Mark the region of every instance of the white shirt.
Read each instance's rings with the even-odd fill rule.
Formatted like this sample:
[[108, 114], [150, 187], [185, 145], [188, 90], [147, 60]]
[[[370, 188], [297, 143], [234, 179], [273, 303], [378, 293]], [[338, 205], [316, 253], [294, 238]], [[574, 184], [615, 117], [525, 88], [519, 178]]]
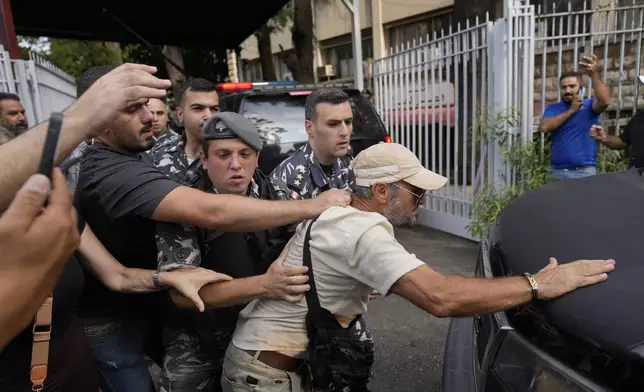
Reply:
[[[361, 211], [351, 207], [332, 207], [324, 212], [313, 225], [310, 245], [314, 275], [321, 306], [334, 314], [343, 325], [347, 326], [354, 317], [366, 313], [369, 295], [374, 288], [384, 295], [388, 293], [395, 282], [409, 272], [425, 264], [408, 252], [396, 241], [392, 225], [381, 214]], [[288, 355], [295, 356], [305, 351], [308, 341], [305, 325], [307, 310], [306, 298], [294, 304], [283, 301], [263, 299], [253, 301], [240, 313], [232, 344], [241, 349], [250, 350], [279, 351]], [[310, 220], [298, 225], [294, 235], [287, 245], [288, 253], [284, 266], [302, 266], [304, 237]]]

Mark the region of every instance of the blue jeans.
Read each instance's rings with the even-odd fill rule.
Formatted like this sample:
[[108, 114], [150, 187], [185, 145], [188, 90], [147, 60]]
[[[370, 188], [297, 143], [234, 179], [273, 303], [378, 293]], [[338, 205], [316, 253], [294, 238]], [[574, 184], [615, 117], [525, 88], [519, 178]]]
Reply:
[[597, 174], [595, 166], [585, 166], [585, 167], [573, 169], [556, 169], [552, 168], [550, 173], [554, 174], [555, 180], [556, 181], [572, 179], [577, 179], [595, 175]]
[[92, 324], [91, 320], [85, 325], [85, 334], [90, 345], [97, 364], [99, 376], [99, 386], [103, 392], [154, 392], [155, 390], [148, 368], [149, 364], [145, 357], [143, 343], [147, 330], [147, 325], [141, 321], [113, 321]]

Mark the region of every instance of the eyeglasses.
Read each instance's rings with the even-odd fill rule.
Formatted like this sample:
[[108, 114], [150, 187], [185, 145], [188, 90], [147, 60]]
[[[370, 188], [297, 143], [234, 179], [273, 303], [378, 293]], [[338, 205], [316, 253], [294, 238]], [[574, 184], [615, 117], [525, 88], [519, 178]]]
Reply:
[[426, 193], [426, 189], [425, 191], [424, 189], [420, 195], [404, 187], [397, 184], [394, 184], [396, 187], [401, 189], [411, 194], [416, 197], [416, 204], [420, 203], [420, 202], [424, 197]]

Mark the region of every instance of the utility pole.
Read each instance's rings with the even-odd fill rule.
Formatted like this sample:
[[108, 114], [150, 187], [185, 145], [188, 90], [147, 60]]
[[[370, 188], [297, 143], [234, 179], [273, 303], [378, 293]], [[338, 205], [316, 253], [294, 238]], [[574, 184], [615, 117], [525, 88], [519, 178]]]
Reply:
[[352, 14], [352, 36], [354, 68], [354, 86], [361, 92], [364, 88], [364, 81], [362, 61], [362, 44], [361, 31], [360, 8], [360, 0], [342, 0], [345, 5]]

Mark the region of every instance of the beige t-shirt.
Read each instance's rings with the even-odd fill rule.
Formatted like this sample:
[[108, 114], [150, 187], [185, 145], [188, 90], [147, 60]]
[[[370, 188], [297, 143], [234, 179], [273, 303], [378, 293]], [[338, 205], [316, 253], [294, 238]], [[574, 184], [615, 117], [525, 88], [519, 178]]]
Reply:
[[[321, 306], [331, 312], [346, 326], [355, 316], [366, 313], [369, 295], [374, 288], [384, 295], [388, 293], [392, 285], [405, 274], [425, 264], [408, 252], [396, 241], [392, 225], [381, 214], [365, 212], [351, 207], [332, 207], [324, 212], [312, 226], [310, 247], [316, 286]], [[294, 356], [305, 351], [308, 341], [305, 324], [307, 309], [306, 298], [296, 303], [263, 299], [252, 301], [240, 314], [232, 343], [240, 349], [249, 350], [277, 351]], [[306, 230], [310, 221], [306, 221], [298, 226], [294, 235], [287, 245], [288, 253], [285, 266], [298, 266], [303, 264], [303, 244]]]

